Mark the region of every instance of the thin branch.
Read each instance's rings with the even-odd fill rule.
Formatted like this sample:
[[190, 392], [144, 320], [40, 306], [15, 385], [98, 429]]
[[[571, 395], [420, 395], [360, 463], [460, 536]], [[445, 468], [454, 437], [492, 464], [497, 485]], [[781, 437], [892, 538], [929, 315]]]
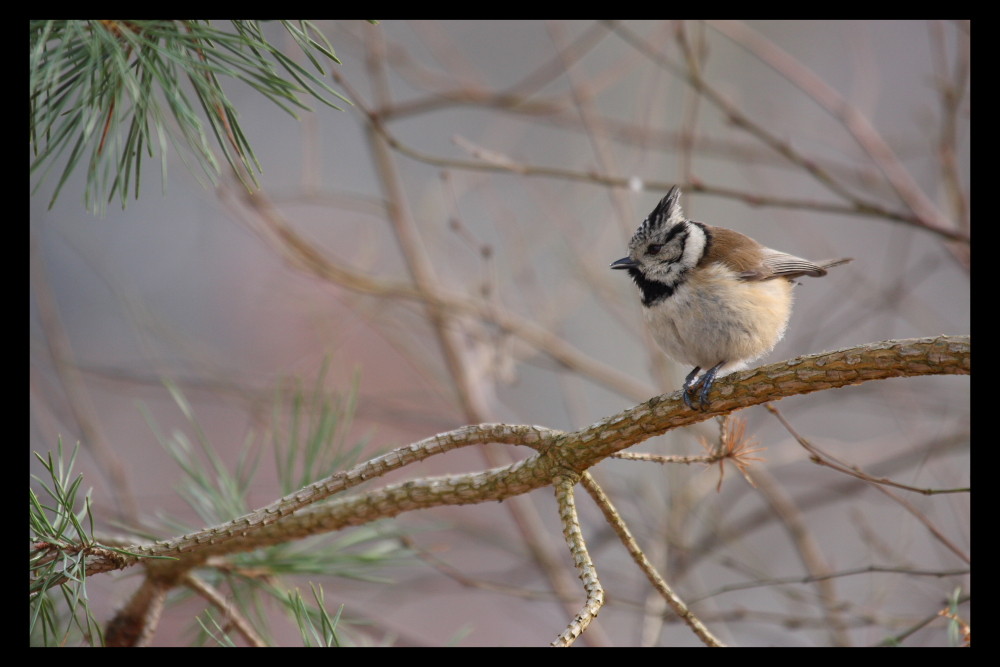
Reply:
[[[436, 274], [434, 263], [409, 210], [396, 157], [378, 128], [382, 123], [369, 114], [365, 129], [378, 177], [382, 185], [388, 210], [388, 216], [414, 286], [421, 295], [432, 295], [441, 292], [441, 283]], [[457, 314], [451, 309], [442, 306], [433, 299], [422, 298], [425, 316], [433, 331], [465, 422], [474, 423], [495, 419], [474, 382], [466, 348], [461, 343], [459, 331], [453, 324]], [[549, 536], [535, 506], [525, 499], [518, 499], [505, 506], [529, 550], [554, 589], [566, 597], [574, 587], [571, 579], [559, 564]], [[381, 38], [369, 40], [369, 56], [366, 60], [372, 73], [371, 78], [379, 84], [374, 87], [377, 104], [383, 108], [391, 105], [387, 76], [384, 59], [373, 51], [381, 47]], [[506, 452], [482, 448], [479, 452], [486, 464], [493, 467], [509, 464], [511, 460]], [[361, 104], [361, 95], [356, 98]]]
[[921, 511], [912, 503], [888, 489], [881, 486], [875, 486], [876, 490], [891, 498], [905, 509], [922, 524], [923, 524], [935, 539], [964, 562], [971, 564], [971, 557], [952, 540], [945, 535], [926, 514]]
[[800, 558], [804, 568], [814, 577], [814, 583], [831, 642], [834, 646], [846, 646], [850, 645], [846, 624], [842, 614], [842, 602], [838, 596], [832, 580], [828, 576], [833, 571], [823, 553], [813, 527], [805, 519], [805, 515], [770, 472], [764, 469], [757, 469], [752, 472], [754, 485], [769, 505], [778, 519], [779, 524], [785, 528], [794, 547]]
[[663, 598], [671, 608], [707, 646], [720, 647], [726, 645], [713, 634], [691, 610], [659, 573], [645, 555], [607, 496], [589, 473], [582, 475], [582, 483], [590, 494], [621, 541], [652, 585], [658, 590]]
[[[723, 112], [729, 122], [746, 131], [777, 153], [799, 167], [838, 196], [851, 204], [856, 214], [878, 216], [906, 222], [937, 234], [948, 239], [965, 243], [969, 242], [968, 236], [942, 220], [938, 214], [928, 217], [928, 213], [924, 208], [916, 207], [912, 215], [888, 214], [887, 210], [875, 202], [864, 200], [852, 194], [815, 161], [801, 154], [788, 142], [773, 134], [744, 114], [739, 107], [728, 100], [702, 77], [698, 68], [690, 63], [686, 69], [670, 61], [655, 48], [624, 25], [613, 23], [612, 28], [625, 41], [659, 65], [684, 78], [709, 101]], [[677, 34], [679, 40], [686, 40], [684, 30], [679, 30]]]
[[926, 196], [888, 144], [871, 124], [867, 117], [845, 99], [829, 84], [788, 53], [743, 22], [731, 21], [708, 21], [709, 25], [745, 48], [796, 86], [842, 123], [845, 128], [879, 168], [898, 196], [929, 228], [945, 231], [955, 231], [955, 224], [946, 218]]
[[945, 489], [923, 488], [899, 483], [884, 477], [876, 477], [866, 473], [856, 466], [849, 465], [820, 449], [810, 441], [799, 434], [776, 408], [772, 405], [766, 405], [765, 408], [778, 419], [785, 428], [810, 455], [810, 459], [816, 464], [830, 468], [875, 485], [886, 485], [926, 495], [933, 495], [945, 493], [968, 493], [972, 491], [969, 487], [951, 488]]
[[196, 575], [192, 572], [188, 572], [184, 580], [185, 585], [207, 600], [220, 611], [226, 621], [234, 626], [236, 630], [252, 647], [267, 647], [267, 643], [256, 631], [250, 622], [244, 615], [238, 607], [217, 589]]
[[551, 359], [560, 366], [577, 372], [608, 388], [634, 400], [641, 400], [653, 390], [648, 384], [636, 380], [632, 375], [622, 372], [583, 353], [563, 338], [535, 322], [498, 307], [492, 302], [439, 289], [429, 291], [417, 289], [409, 283], [378, 278], [334, 262], [321, 253], [306, 239], [299, 234], [262, 193], [245, 196], [243, 201], [252, 207], [263, 227], [260, 231], [276, 250], [296, 267], [322, 279], [359, 293], [386, 298], [394, 298], [428, 304], [452, 314], [476, 317], [484, 323], [495, 327], [505, 334], [513, 335]]
[[720, 586], [707, 595], [701, 597], [698, 601], [707, 599], [730, 592], [768, 587], [798, 584], [809, 584], [819, 580], [855, 576], [864, 574], [881, 573], [892, 573], [910, 576], [932, 577], [937, 578], [967, 576], [972, 572], [968, 568], [952, 570], [925, 570], [907, 567], [870, 565], [866, 567], [860, 567], [846, 570], [829, 572], [824, 574], [793, 577], [786, 577], [752, 581], [744, 583], [729, 584]]
[[563, 528], [563, 533], [586, 593], [586, 600], [580, 611], [565, 630], [550, 645], [562, 647], [571, 645], [596, 617], [605, 601], [603, 588], [597, 576], [595, 567], [587, 549], [580, 526], [574, 498], [574, 487], [579, 476], [559, 474], [554, 482], [555, 492], [559, 508], [559, 513]]

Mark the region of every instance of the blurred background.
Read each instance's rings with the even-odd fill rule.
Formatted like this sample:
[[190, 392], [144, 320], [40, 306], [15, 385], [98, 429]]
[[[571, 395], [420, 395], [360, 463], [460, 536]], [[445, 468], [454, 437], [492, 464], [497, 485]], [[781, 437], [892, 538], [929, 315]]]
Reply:
[[[357, 403], [344, 442], [365, 444], [361, 459], [468, 423], [500, 422], [576, 430], [680, 385], [686, 372], [659, 353], [644, 328], [636, 288], [608, 264], [625, 254], [629, 236], [671, 185], [680, 184], [688, 217], [746, 233], [764, 244], [807, 258], [854, 257], [855, 262], [798, 286], [789, 332], [765, 362], [894, 338], [969, 333], [969, 23], [904, 21], [594, 22], [589, 21], [317, 21], [342, 61], [332, 85], [355, 104], [339, 112], [312, 101], [298, 121], [239, 83], [222, 82], [261, 163], [260, 190], [251, 196], [232, 176], [206, 188], [171, 150], [165, 193], [152, 160], [139, 199], [96, 218], [83, 205], [83, 173], [76, 173], [49, 210], [54, 177], [31, 196], [30, 431], [32, 452], [81, 442], [79, 460], [101, 529], [123, 532], [122, 524], [169, 537], [164, 517], [204, 525], [175, 491], [183, 473], [160, 441], [173, 437], [202, 438], [232, 467], [249, 446], [262, 462], [247, 502], [258, 508], [281, 495], [270, 467], [270, 443], [287, 435], [293, 392]], [[764, 451], [753, 467], [756, 489], [730, 468], [718, 492], [719, 469], [608, 460], [592, 470], [657, 568], [720, 639], [740, 645], [945, 645], [956, 642], [938, 611], [969, 595], [969, 494], [885, 490], [814, 463], [775, 416], [758, 406], [738, 414]], [[357, 643], [409, 645], [545, 645], [563, 629], [583, 596], [561, 533], [551, 488], [512, 501], [410, 513], [385, 523], [387, 534], [406, 533], [415, 554], [383, 570], [384, 581], [306, 577], [323, 584], [328, 605], [359, 623], [351, 630]], [[797, 433], [850, 467], [926, 490], [969, 486], [969, 378], [924, 377], [883, 381], [782, 400], [775, 405]], [[583, 529], [609, 601], [580, 645], [696, 645], [700, 642], [666, 608], [583, 493], [578, 495]], [[457, 451], [404, 469], [393, 480], [501, 466], [530, 452], [494, 445]], [[644, 442], [633, 450], [697, 456], [720, 429], [711, 421]], [[140, 580], [123, 573], [93, 577], [88, 584], [97, 618], [108, 618]], [[155, 644], [187, 644], [201, 603], [191, 598], [167, 609]], [[271, 25], [264, 30], [307, 66], [292, 40]], [[276, 624], [276, 643], [298, 644], [296, 628]]]

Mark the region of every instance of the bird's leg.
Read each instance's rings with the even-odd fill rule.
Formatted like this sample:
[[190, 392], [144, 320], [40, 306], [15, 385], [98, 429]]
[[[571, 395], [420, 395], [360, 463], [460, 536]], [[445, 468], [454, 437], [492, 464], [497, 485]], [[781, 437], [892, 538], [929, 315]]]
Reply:
[[705, 409], [709, 406], [708, 394], [712, 387], [716, 378], [717, 373], [726, 362], [723, 360], [704, 373], [701, 379], [701, 389], [699, 397], [700, 408]]
[[690, 394], [693, 393], [697, 394], [699, 399], [699, 409], [707, 408], [709, 404], [708, 395], [714, 383], [717, 374], [721, 367], [725, 365], [726, 361], [722, 361], [717, 364], [707, 371], [695, 382], [694, 379], [701, 367], [695, 367], [688, 375], [685, 380], [683, 387], [683, 399], [686, 405], [691, 409], [695, 409], [691, 401]]
[[[683, 386], [683, 400], [689, 409], [694, 409], [690, 399], [689, 391], [692, 389], [692, 382], [700, 370], [700, 367], [696, 366], [686, 377]], [[695, 383], [693, 387], [697, 388], [697, 383]]]

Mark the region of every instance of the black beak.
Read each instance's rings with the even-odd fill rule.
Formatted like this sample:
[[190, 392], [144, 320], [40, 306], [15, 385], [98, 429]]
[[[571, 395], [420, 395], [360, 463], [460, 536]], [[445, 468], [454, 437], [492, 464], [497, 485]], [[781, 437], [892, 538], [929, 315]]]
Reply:
[[625, 257], [611, 263], [610, 268], [613, 269], [628, 269], [638, 267], [639, 265], [638, 263], [629, 257]]

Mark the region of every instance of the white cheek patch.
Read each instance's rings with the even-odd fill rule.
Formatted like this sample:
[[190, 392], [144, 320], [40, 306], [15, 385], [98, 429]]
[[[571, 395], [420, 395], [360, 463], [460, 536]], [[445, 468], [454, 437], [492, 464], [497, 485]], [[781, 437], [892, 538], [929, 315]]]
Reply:
[[680, 264], [691, 269], [698, 264], [706, 249], [707, 241], [705, 230], [695, 224], [690, 224], [688, 227], [688, 236], [682, 252]]

